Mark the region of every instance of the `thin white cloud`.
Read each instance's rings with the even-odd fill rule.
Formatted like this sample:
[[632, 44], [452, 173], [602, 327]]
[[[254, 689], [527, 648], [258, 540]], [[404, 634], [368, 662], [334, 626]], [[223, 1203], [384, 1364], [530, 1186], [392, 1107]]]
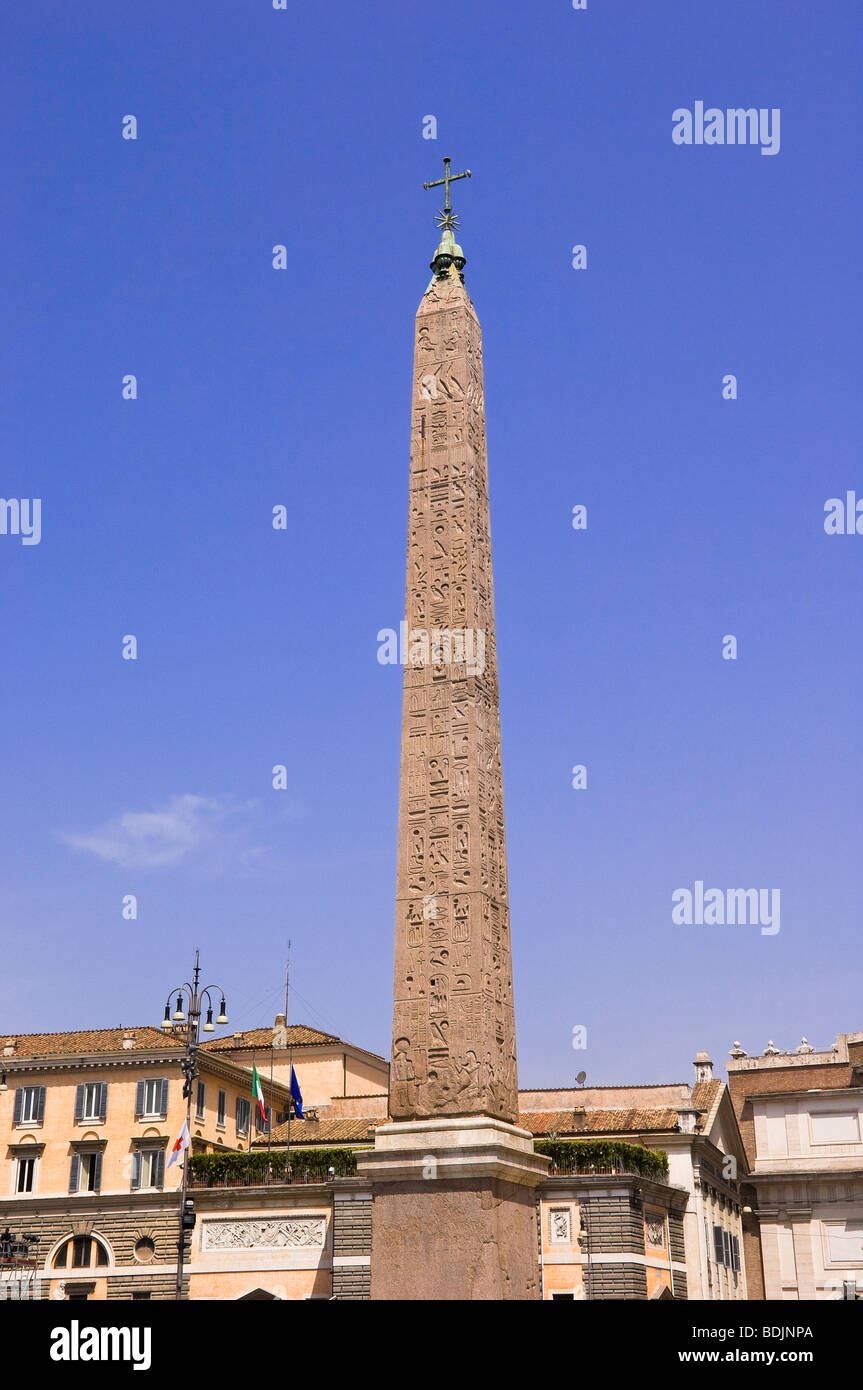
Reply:
[[62, 833], [61, 838], [72, 847], [95, 855], [105, 861], [124, 867], [147, 868], [178, 864], [212, 838], [224, 814], [224, 808], [219, 801], [188, 794], [172, 797], [162, 809], [142, 812], [128, 812], [86, 834]]

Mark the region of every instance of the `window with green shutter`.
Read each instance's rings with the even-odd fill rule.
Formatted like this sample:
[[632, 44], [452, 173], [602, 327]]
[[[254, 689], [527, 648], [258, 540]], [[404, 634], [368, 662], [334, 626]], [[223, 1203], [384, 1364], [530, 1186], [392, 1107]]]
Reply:
[[161, 1118], [167, 1116], [169, 1093], [169, 1081], [161, 1077], [138, 1082], [136, 1088], [135, 1114], [137, 1118]]
[[135, 1151], [133, 1157], [132, 1180], [131, 1184], [132, 1190], [159, 1188], [164, 1187], [165, 1159], [164, 1149], [152, 1147], [143, 1147]]
[[44, 1119], [46, 1090], [45, 1086], [24, 1086], [16, 1089], [13, 1105], [13, 1123], [17, 1125], [41, 1125]]
[[96, 1082], [79, 1084], [76, 1088], [75, 1109], [75, 1123], [101, 1123], [105, 1121], [107, 1110], [107, 1096], [108, 1088], [107, 1083]]

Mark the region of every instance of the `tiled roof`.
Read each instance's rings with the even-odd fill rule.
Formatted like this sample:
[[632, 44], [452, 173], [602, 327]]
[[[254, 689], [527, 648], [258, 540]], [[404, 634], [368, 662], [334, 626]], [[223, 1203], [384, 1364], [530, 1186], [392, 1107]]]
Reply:
[[[323, 1146], [331, 1144], [365, 1141], [371, 1142], [375, 1128], [386, 1122], [380, 1118], [361, 1117], [314, 1120], [292, 1119], [290, 1133], [291, 1145], [312, 1144]], [[287, 1143], [288, 1127], [286, 1122], [272, 1129], [272, 1143]], [[267, 1140], [264, 1135], [255, 1142], [266, 1145]]]
[[[97, 1029], [52, 1033], [24, 1034], [14, 1035], [0, 1032], [0, 1053], [12, 1039], [16, 1045], [14, 1051], [8, 1054], [7, 1060], [86, 1055], [129, 1051], [180, 1050], [185, 1046], [182, 1041], [164, 1033], [158, 1028], [147, 1025], [142, 1027]], [[124, 1049], [124, 1038], [128, 1044]]]
[[676, 1130], [678, 1119], [677, 1109], [668, 1108], [645, 1109], [586, 1110], [583, 1115], [573, 1115], [573, 1111], [522, 1112], [519, 1117], [520, 1126], [530, 1131], [535, 1137], [546, 1137], [552, 1133], [569, 1138], [589, 1135], [620, 1133], [667, 1132]]
[[[546, 1137], [553, 1132], [561, 1137], [574, 1138], [584, 1135], [640, 1133], [652, 1132], [659, 1133], [676, 1131], [678, 1117], [675, 1109], [592, 1110], [574, 1119], [571, 1112], [559, 1111], [521, 1113], [518, 1123], [536, 1137]], [[371, 1141], [376, 1127], [384, 1123], [384, 1119], [377, 1117], [350, 1117], [302, 1121], [295, 1119], [291, 1122], [291, 1145], [315, 1144], [320, 1145]], [[283, 1144], [287, 1142], [288, 1131], [287, 1122], [273, 1129], [272, 1143]], [[256, 1141], [259, 1145], [267, 1143], [263, 1136]]]
[[[246, 1030], [239, 1037], [229, 1034], [209, 1040], [202, 1045], [206, 1050], [222, 1052], [227, 1051], [271, 1049], [274, 1031], [271, 1026]], [[284, 1030], [285, 1046], [292, 1047], [340, 1043], [342, 1039], [307, 1025], [288, 1025]]]
[[707, 1081], [696, 1083], [692, 1089], [692, 1104], [698, 1110], [704, 1112], [704, 1116], [701, 1122], [703, 1130], [708, 1130], [713, 1123], [724, 1088], [725, 1084], [720, 1078], [713, 1078]]

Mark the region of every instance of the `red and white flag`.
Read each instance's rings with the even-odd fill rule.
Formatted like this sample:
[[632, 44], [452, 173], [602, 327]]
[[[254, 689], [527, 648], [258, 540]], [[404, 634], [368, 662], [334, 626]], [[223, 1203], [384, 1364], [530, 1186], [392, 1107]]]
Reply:
[[184, 1120], [183, 1127], [170, 1152], [167, 1166], [170, 1167], [182, 1154], [190, 1145], [190, 1136], [187, 1124]]

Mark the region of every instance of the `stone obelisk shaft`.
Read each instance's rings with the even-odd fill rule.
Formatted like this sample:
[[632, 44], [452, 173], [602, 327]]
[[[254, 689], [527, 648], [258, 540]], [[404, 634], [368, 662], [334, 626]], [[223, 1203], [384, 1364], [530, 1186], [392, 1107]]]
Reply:
[[406, 618], [407, 654], [404, 683], [399, 816], [393, 1048], [390, 1093], [391, 1120], [486, 1114], [511, 1123], [517, 1119], [517, 1084], [485, 426], [481, 329], [455, 259], [438, 254], [434, 276], [416, 315], [411, 446]]

